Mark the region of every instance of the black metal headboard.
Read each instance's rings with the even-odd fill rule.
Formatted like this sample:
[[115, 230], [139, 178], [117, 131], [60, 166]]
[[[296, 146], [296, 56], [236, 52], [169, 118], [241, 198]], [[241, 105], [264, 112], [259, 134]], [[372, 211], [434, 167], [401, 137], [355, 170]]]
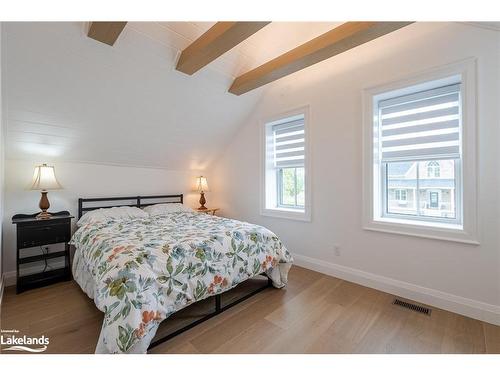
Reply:
[[[86, 212], [102, 208], [106, 208], [131, 206], [140, 208], [156, 204], [165, 203], [183, 203], [183, 194], [179, 194], [175, 195], [167, 195], [145, 196], [110, 197], [108, 198], [78, 198], [78, 220]], [[108, 205], [102, 206], [87, 205], [92, 202], [108, 202]], [[127, 204], [121, 204], [109, 205], [112, 201], [131, 202]]]

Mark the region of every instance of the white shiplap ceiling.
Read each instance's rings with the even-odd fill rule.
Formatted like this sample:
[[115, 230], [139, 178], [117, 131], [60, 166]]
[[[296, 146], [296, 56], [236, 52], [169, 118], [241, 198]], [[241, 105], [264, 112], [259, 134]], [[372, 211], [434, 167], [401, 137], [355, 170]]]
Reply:
[[76, 23], [4, 23], [2, 46], [2, 69], [7, 130], [6, 143], [6, 158], [39, 161], [74, 161], [158, 167], [173, 169], [204, 169], [214, 160], [255, 106], [265, 87], [238, 97], [226, 92], [233, 78], [335, 27], [339, 23], [272, 23], [194, 75], [188, 76], [175, 70], [175, 63], [181, 51], [214, 24], [203, 22], [169, 22], [149, 23], [133, 22], [128, 24], [113, 48], [86, 37], [86, 24]]
[[[341, 24], [332, 22], [272, 22], [209, 65], [208, 69], [214, 69], [232, 78], [236, 77], [320, 35]], [[128, 26], [156, 40], [168, 44], [172, 48], [179, 50], [183, 49], [214, 25], [214, 22], [162, 22], [158, 23], [129, 23]]]

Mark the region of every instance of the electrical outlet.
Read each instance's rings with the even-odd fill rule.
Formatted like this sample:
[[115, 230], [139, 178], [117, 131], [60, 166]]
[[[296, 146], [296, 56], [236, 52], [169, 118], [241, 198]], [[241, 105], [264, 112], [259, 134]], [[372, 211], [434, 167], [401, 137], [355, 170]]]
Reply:
[[340, 246], [338, 245], [334, 245], [334, 248], [333, 246], [335, 256], [341, 256]]

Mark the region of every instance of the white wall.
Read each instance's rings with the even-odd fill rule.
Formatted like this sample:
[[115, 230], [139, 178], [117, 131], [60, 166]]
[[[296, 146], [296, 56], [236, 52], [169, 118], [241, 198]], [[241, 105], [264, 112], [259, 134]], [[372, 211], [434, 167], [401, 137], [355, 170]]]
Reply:
[[[500, 324], [500, 251], [499, 234], [500, 152], [499, 99], [500, 33], [468, 25], [455, 23], [417, 23], [271, 84], [251, 118], [242, 127], [221, 157], [214, 171], [213, 183], [215, 199], [225, 215], [265, 225], [278, 234], [300, 263], [319, 270], [456, 311]], [[361, 95], [363, 89], [401, 79], [425, 70], [474, 56], [478, 59], [479, 205], [480, 246], [367, 231], [362, 229], [362, 108]], [[260, 119], [310, 104], [310, 137], [312, 148], [312, 222], [303, 222], [264, 217], [259, 215], [260, 147]], [[340, 245], [340, 256], [334, 256], [333, 245]]]
[[[195, 185], [195, 178], [201, 172], [193, 171], [171, 171], [163, 169], [143, 168], [77, 163], [61, 163], [54, 163], [57, 178], [64, 190], [49, 191], [48, 196], [51, 206], [49, 211], [53, 212], [67, 210], [76, 217], [77, 213], [77, 198], [106, 197], [136, 195], [176, 194], [185, 193], [185, 204], [195, 208], [200, 195], [192, 191]], [[5, 164], [5, 210], [3, 223], [4, 237], [4, 271], [7, 277], [7, 284], [12, 285], [15, 277], [15, 227], [11, 222], [12, 215], [19, 213], [35, 213], [39, 211], [38, 204], [41, 192], [29, 190], [34, 166], [40, 164], [44, 160], [31, 162], [6, 159]], [[207, 193], [207, 201], [210, 202], [210, 193]]]

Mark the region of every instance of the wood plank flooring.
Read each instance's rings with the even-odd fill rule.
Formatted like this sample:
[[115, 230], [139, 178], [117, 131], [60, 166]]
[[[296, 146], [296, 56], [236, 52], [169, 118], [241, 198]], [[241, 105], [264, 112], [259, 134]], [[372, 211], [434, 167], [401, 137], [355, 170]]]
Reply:
[[[295, 266], [290, 271], [289, 284], [285, 290], [279, 290], [271, 288], [153, 349], [150, 353], [500, 353], [500, 327], [435, 308], [430, 316], [411, 311], [391, 304], [394, 296]], [[14, 288], [8, 288], [5, 292], [0, 316], [2, 329], [17, 329], [23, 334], [36, 336], [44, 334], [51, 339], [47, 353], [93, 353], [100, 330], [103, 315], [75, 282], [65, 282], [15, 295]], [[196, 312], [190, 311], [181, 316], [161, 326], [162, 331], [167, 330]]]

